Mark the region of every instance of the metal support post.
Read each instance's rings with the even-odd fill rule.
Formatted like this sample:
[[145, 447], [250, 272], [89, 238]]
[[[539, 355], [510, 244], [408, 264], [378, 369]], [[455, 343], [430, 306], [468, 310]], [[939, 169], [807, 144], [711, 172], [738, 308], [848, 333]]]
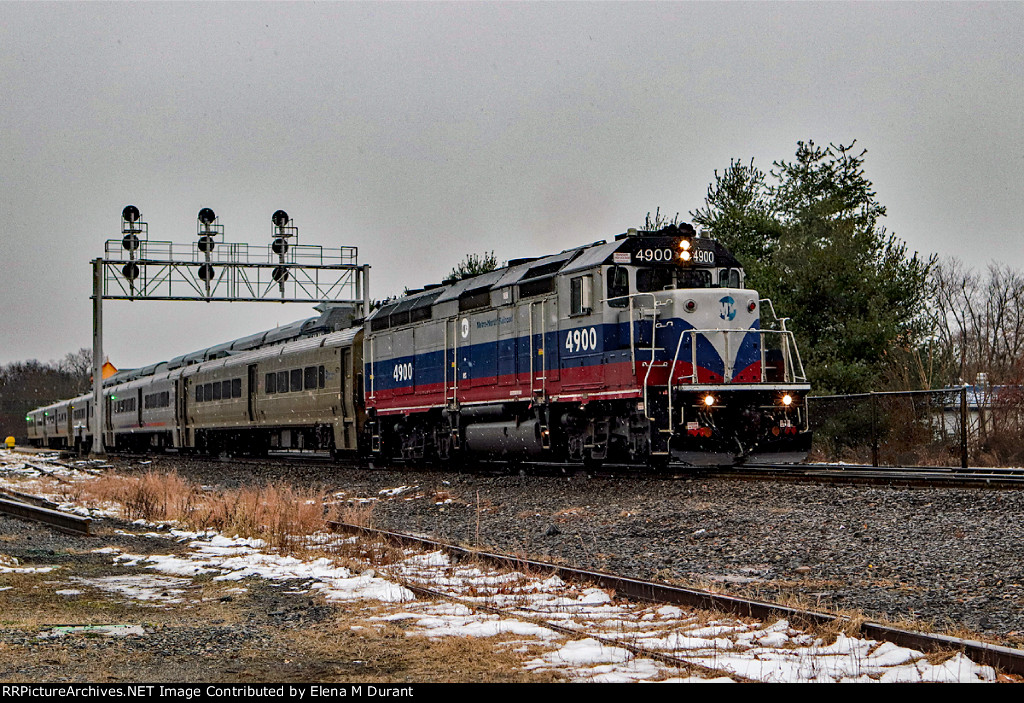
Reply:
[[92, 452], [96, 455], [103, 455], [105, 451], [103, 437], [103, 429], [105, 425], [105, 409], [103, 401], [103, 380], [102, 371], [103, 367], [102, 320], [103, 280], [103, 259], [98, 258], [92, 261], [93, 269], [93, 405], [94, 410], [92, 419], [93, 431]]
[[968, 453], [967, 434], [968, 418], [967, 395], [967, 387], [966, 385], [961, 388], [960, 395], [960, 419], [961, 429], [960, 433], [961, 455], [961, 468], [968, 468]]
[[872, 464], [875, 468], [879, 466], [879, 448], [877, 422], [877, 397], [873, 390], [870, 394], [871, 408], [871, 423], [872, 445]]
[[[361, 277], [361, 288], [363, 303], [362, 317], [367, 317], [370, 313], [369, 273], [370, 265], [366, 264], [360, 267]], [[357, 297], [359, 294], [357, 291]]]

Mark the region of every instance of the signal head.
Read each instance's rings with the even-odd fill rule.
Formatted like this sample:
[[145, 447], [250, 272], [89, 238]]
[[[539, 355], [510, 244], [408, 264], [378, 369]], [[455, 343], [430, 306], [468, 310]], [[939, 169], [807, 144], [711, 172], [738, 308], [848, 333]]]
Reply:
[[122, 219], [127, 222], [133, 223], [139, 220], [141, 216], [139, 209], [133, 205], [127, 205], [122, 212]]
[[282, 210], [278, 210], [273, 213], [272, 217], [272, 221], [275, 226], [279, 227], [283, 227], [287, 225], [290, 219], [286, 211]]
[[216, 213], [210, 208], [203, 207], [199, 212], [197, 217], [198, 217], [199, 222], [205, 225], [211, 225], [216, 219]]

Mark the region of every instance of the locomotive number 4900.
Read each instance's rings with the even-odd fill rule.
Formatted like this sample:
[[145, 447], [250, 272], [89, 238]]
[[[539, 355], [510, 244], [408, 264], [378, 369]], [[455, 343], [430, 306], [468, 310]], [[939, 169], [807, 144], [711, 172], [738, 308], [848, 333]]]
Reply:
[[575, 329], [567, 333], [565, 348], [570, 353], [597, 349], [597, 333], [595, 328], [591, 328]]
[[413, 363], [400, 363], [395, 365], [393, 372], [393, 379], [398, 382], [411, 380], [413, 375]]
[[635, 252], [635, 256], [638, 261], [647, 262], [672, 262], [674, 258], [674, 253], [672, 249], [668, 248], [650, 248], [639, 250]]

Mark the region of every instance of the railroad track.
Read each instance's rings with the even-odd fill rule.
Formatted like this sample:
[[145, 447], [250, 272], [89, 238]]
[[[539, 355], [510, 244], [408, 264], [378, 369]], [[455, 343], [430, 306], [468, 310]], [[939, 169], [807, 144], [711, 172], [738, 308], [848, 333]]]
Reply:
[[961, 651], [975, 662], [983, 663], [1013, 674], [1024, 675], [1024, 651], [978, 641], [938, 634], [914, 631], [875, 622], [856, 622], [846, 617], [799, 608], [637, 579], [601, 572], [574, 568], [520, 557], [470, 549], [420, 536], [382, 530], [340, 522], [329, 522], [330, 529], [383, 539], [396, 544], [443, 551], [458, 559], [481, 559], [508, 569], [526, 569], [553, 574], [567, 581], [590, 583], [600, 587], [614, 590], [618, 595], [637, 600], [683, 606], [766, 620], [772, 617], [783, 617], [794, 623], [813, 625], [827, 625], [839, 621], [844, 625], [852, 628], [862, 637], [891, 642], [897, 645], [923, 651]]
[[42, 523], [59, 530], [76, 535], [90, 535], [92, 519], [58, 511], [44, 505], [35, 504], [29, 501], [30, 496], [23, 496], [17, 501], [14, 496], [0, 494], [0, 513], [26, 520]]
[[715, 474], [721, 476], [751, 479], [770, 477], [784, 480], [851, 482], [923, 487], [942, 486], [1004, 488], [1024, 488], [1024, 468], [960, 467], [878, 467], [867, 465], [835, 464], [808, 464], [792, 465], [748, 464], [718, 469]]
[[[481, 474], [505, 474], [523, 471], [538, 475], [583, 473], [598, 478], [615, 478], [645, 475], [667, 478], [691, 478], [711, 476], [751, 480], [768, 478], [787, 481], [853, 483], [915, 487], [966, 487], [1012, 489], [1024, 488], [1024, 468], [962, 467], [878, 467], [867, 465], [822, 463], [808, 464], [746, 464], [718, 467], [694, 467], [670, 464], [667, 471], [651, 472], [642, 465], [628, 464], [607, 464], [596, 466], [558, 462], [525, 462], [513, 463], [484, 459], [467, 463], [461, 467], [462, 471]], [[350, 469], [436, 471], [440, 473], [454, 472], [453, 468], [391, 461], [366, 463], [355, 458], [334, 459], [326, 452], [301, 451], [275, 451], [264, 457], [168, 453], [160, 454], [119, 453], [111, 456], [128, 460], [176, 459], [214, 463], [229, 463], [245, 465], [263, 465], [269, 463], [316, 467], [338, 467]], [[96, 473], [92, 467], [79, 467], [57, 460], [57, 465]], [[45, 471], [44, 467], [30, 464], [34, 468]]]

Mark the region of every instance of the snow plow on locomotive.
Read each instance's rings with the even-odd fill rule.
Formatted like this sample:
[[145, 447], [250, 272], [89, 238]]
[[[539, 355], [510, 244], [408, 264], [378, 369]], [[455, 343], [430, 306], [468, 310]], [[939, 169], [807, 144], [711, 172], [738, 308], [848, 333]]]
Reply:
[[778, 329], [761, 329], [761, 301], [755, 291], [743, 288], [744, 273], [738, 261], [716, 241], [698, 238], [688, 224], [651, 232], [628, 231], [611, 242], [599, 242], [538, 259], [513, 261], [500, 270], [410, 293], [374, 311], [366, 321], [364, 343], [367, 422], [365, 436], [371, 455], [409, 460], [445, 460], [461, 455], [558, 462], [726, 465], [750, 460], [796, 462], [805, 458], [811, 445], [804, 399], [809, 389], [792, 334], [771, 312]]

